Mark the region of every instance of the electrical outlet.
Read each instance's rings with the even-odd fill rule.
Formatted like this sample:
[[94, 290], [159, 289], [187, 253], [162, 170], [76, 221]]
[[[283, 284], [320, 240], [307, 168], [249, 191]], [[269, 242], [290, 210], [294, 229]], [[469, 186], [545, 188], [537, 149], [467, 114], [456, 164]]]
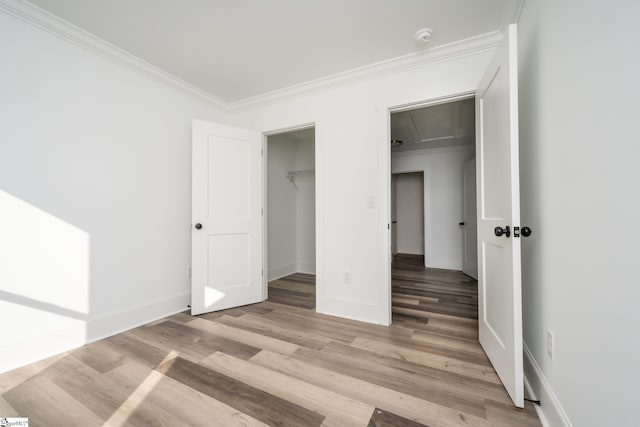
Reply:
[[350, 284], [351, 282], [351, 273], [349, 272], [345, 272], [344, 275], [344, 280], [343, 280], [345, 284]]
[[555, 339], [553, 334], [549, 329], [547, 332], [547, 351], [548, 355], [551, 360], [554, 360], [555, 352]]

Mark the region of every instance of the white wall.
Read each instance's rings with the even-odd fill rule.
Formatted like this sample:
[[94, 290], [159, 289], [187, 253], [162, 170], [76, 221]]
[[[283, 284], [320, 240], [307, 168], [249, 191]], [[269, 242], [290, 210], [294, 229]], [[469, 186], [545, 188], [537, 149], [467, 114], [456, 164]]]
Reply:
[[423, 173], [402, 173], [396, 175], [396, 199], [397, 237], [397, 249], [398, 253], [420, 255], [424, 255], [424, 244], [425, 240], [424, 227], [424, 196]]
[[[390, 322], [389, 257], [388, 242], [389, 203], [388, 199], [389, 173], [389, 108], [396, 106], [474, 90], [493, 52], [486, 50], [478, 53], [446, 58], [429, 64], [350, 83], [337, 87], [320, 89], [240, 110], [246, 121], [246, 126], [266, 132], [308, 123], [316, 123], [316, 220], [318, 224], [317, 285], [318, 301], [317, 308], [319, 312], [372, 322], [385, 324]], [[345, 283], [345, 272], [350, 274], [350, 283]]]
[[[533, 228], [533, 235], [522, 242], [524, 338], [533, 360], [528, 366], [528, 374], [536, 393], [542, 400], [542, 411], [553, 426], [569, 421], [576, 426], [636, 426], [639, 345], [638, 335], [640, 290], [638, 272], [640, 238], [638, 185], [640, 178], [638, 137], [634, 123], [638, 121], [637, 97], [640, 93], [638, 48], [636, 30], [640, 4], [634, 1], [601, 2], [530, 0], [525, 3], [519, 26], [520, 146], [522, 223]], [[546, 347], [546, 330], [552, 330], [556, 340], [555, 361], [548, 357]]]
[[425, 258], [425, 267], [458, 270], [462, 270], [462, 231], [458, 223], [462, 220], [462, 169], [464, 162], [473, 157], [473, 149], [461, 147], [457, 147], [450, 149], [440, 149], [393, 153], [391, 167], [393, 173], [417, 171], [424, 171], [425, 177], [424, 197], [426, 206], [424, 223], [425, 247], [426, 251]]
[[190, 288], [186, 268], [190, 264], [191, 118], [226, 121], [228, 117], [210, 106], [124, 68], [13, 17], [0, 12], [0, 234], [0, 310], [3, 320], [0, 336], [0, 372], [24, 364], [188, 307]]
[[[315, 257], [316, 253], [315, 202], [315, 173], [306, 173], [297, 178], [298, 191], [296, 195], [296, 256], [297, 272], [312, 274], [316, 273]], [[296, 149], [296, 170], [301, 171], [310, 171], [315, 169], [315, 145], [314, 140], [306, 140], [297, 142]]]
[[296, 191], [294, 186], [287, 178], [286, 173], [296, 169], [296, 142], [283, 135], [268, 136], [267, 149], [267, 216], [268, 264], [268, 279], [273, 280], [294, 273], [297, 269], [296, 210]]
[[267, 199], [268, 279], [273, 280], [297, 272], [315, 274], [315, 183], [313, 174], [295, 176], [295, 185], [287, 179], [287, 172], [291, 171], [314, 170], [314, 139], [300, 139], [300, 133], [287, 133], [269, 136], [267, 146]]

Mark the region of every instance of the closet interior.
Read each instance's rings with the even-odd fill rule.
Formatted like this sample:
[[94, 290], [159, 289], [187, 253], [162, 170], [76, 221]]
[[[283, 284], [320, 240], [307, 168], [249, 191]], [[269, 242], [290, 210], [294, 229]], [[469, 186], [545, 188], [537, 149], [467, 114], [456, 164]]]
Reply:
[[[298, 273], [315, 275], [316, 236], [315, 217], [315, 128], [308, 128], [269, 136], [266, 145], [267, 168], [266, 209], [267, 223], [267, 272], [269, 282]], [[306, 277], [304, 281], [309, 281], [311, 277]], [[270, 282], [270, 295], [272, 286]]]

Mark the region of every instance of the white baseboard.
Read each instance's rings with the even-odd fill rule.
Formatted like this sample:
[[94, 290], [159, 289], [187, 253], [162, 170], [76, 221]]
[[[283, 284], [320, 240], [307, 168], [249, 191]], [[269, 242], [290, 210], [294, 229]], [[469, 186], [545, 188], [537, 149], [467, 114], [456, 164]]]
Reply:
[[316, 272], [316, 268], [315, 263], [311, 262], [313, 263], [298, 262], [297, 265], [297, 270], [296, 272], [308, 274], [315, 274]]
[[425, 266], [425, 268], [429, 268], [446, 270], [461, 271], [462, 267], [461, 263], [457, 262], [433, 262], [429, 259], [426, 259]]
[[294, 263], [270, 269], [269, 268], [268, 275], [268, 280], [270, 281], [278, 279], [292, 274], [297, 272], [297, 264]]
[[541, 401], [541, 406], [536, 405], [536, 411], [543, 426], [548, 427], [564, 426], [571, 427], [572, 424], [535, 359], [525, 343], [524, 346], [524, 362], [525, 384], [528, 392], [532, 399]]
[[396, 254], [411, 255], [424, 255], [424, 251], [406, 250], [398, 248], [396, 252]]
[[190, 291], [179, 294], [127, 307], [111, 312], [93, 317], [86, 321], [73, 321], [60, 328], [29, 336], [19, 340], [0, 345], [0, 353], [2, 357], [0, 363], [0, 373], [21, 367], [49, 357], [75, 349], [84, 345], [133, 328], [141, 325], [185, 310], [190, 302]]

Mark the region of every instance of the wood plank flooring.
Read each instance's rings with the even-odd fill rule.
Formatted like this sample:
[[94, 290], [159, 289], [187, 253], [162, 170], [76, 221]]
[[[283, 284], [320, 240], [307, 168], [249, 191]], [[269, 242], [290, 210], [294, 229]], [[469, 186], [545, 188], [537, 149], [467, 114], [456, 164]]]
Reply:
[[314, 275], [296, 274], [270, 282], [268, 302], [193, 317], [183, 312], [57, 356], [0, 375], [0, 417], [28, 416], [32, 426], [170, 426], [182, 425], [199, 426], [540, 426], [534, 409], [529, 402], [523, 410], [514, 407], [477, 341], [477, 285], [473, 280], [457, 272], [424, 269], [418, 257], [398, 256], [393, 263], [393, 325], [387, 328], [315, 313]]

